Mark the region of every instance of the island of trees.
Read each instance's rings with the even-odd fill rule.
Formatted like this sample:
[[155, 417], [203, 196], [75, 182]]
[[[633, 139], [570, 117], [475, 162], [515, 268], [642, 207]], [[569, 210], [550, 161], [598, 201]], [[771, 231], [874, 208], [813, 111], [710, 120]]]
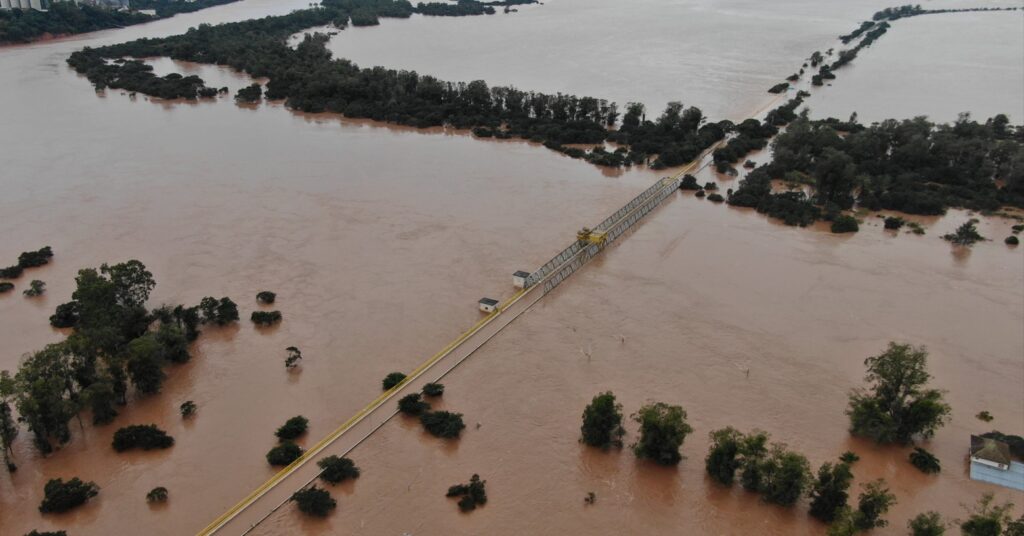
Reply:
[[[852, 117], [850, 121], [797, 119], [772, 142], [773, 160], [749, 172], [728, 196], [729, 205], [754, 208], [789, 225], [806, 226], [821, 218], [840, 224], [841, 211], [857, 207], [872, 210], [895, 210], [911, 214], [938, 215], [953, 207], [992, 212], [1003, 206], [1024, 207], [1024, 128], [1012, 126], [1005, 115], [999, 115], [979, 124], [964, 113], [954, 124], [936, 124], [922, 117], [903, 121], [887, 120], [867, 126], [861, 125]], [[898, 229], [904, 222], [894, 218], [885, 227]], [[780, 181], [789, 187], [779, 192], [772, 181]]]

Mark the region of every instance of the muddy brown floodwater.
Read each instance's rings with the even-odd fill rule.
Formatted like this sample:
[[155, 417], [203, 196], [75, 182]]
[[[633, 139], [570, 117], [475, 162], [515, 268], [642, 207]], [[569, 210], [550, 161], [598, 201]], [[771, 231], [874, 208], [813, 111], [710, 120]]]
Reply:
[[[24, 428], [15, 448], [19, 472], [0, 475], [0, 535], [66, 528], [71, 535], [192, 534], [273, 474], [264, 459], [277, 425], [299, 413], [311, 419], [308, 447], [377, 395], [385, 373], [414, 367], [477, 319], [476, 299], [511, 295], [510, 272], [533, 269], [565, 245], [579, 227], [599, 221], [658, 177], [647, 170], [612, 174], [523, 142], [483, 142], [451, 132], [411, 130], [289, 112], [278, 104], [239, 108], [226, 99], [196, 104], [153, 102], [112, 91], [97, 96], [63, 61], [76, 48], [183, 32], [189, 26], [285, 12], [306, 3], [247, 0], [155, 23], [0, 51], [0, 187], [0, 258], [12, 262], [19, 252], [50, 244], [57, 255], [49, 266], [28, 271], [0, 301], [0, 368], [14, 370], [23, 354], [64, 337], [46, 323], [55, 305], [68, 300], [78, 268], [135, 258], [147, 263], [158, 283], [150, 303], [195, 303], [205, 295], [233, 297], [244, 320], [236, 327], [204, 330], [188, 364], [172, 368], [161, 395], [132, 402], [111, 426], [77, 428], [71, 443], [45, 460], [34, 453]], [[426, 437], [412, 421], [392, 421], [351, 454], [364, 472], [358, 481], [338, 489], [339, 510], [325, 521], [304, 521], [286, 507], [259, 529], [262, 534], [649, 534], [821, 534], [804, 507], [780, 510], [740, 492], [725, 492], [707, 483], [701, 467], [709, 430], [727, 425], [764, 429], [819, 464], [850, 448], [863, 456], [854, 469], [860, 481], [884, 475], [901, 500], [890, 516], [894, 533], [916, 512], [935, 508], [951, 518], [989, 489], [1021, 504], [1023, 498], [966, 480], [964, 459], [968, 434], [995, 428], [1019, 433], [1024, 425], [1024, 250], [1003, 247], [1009, 221], [985, 218], [981, 233], [993, 239], [964, 253], [937, 238], [968, 216], [960, 212], [925, 222], [928, 235], [888, 234], [874, 221], [849, 238], [772, 224], [761, 216], [679, 195], [662, 206], [630, 236], [551, 294], [445, 379], [444, 406], [464, 413], [469, 427], [461, 441], [447, 444]], [[362, 37], [445, 28], [512, 37], [534, 26], [578, 27], [571, 36], [517, 40], [518, 60], [498, 46], [494, 62], [482, 62], [488, 51], [452, 32], [473, 72], [459, 73], [442, 53], [432, 65], [422, 55], [437, 39], [397, 40], [379, 50], [424, 64], [381, 63], [444, 76], [647, 101], [654, 108], [677, 98], [717, 116], [741, 117], [762, 103], [771, 81], [887, 3], [793, 0], [758, 8], [762, 3], [693, 1], [673, 4], [678, 27], [662, 22], [662, 1], [625, 11], [604, 0], [587, 12], [583, 0], [558, 0], [505, 17], [395, 21], [334, 40], [357, 60]], [[847, 390], [859, 383], [863, 360], [891, 339], [929, 345], [936, 384], [948, 390], [955, 417], [928, 445], [944, 463], [940, 476], [923, 476], [905, 462], [906, 451], [850, 441], [842, 412]], [[576, 443], [582, 405], [605, 388], [615, 391], [629, 412], [648, 398], [683, 404], [696, 431], [683, 448], [688, 458], [674, 471], [638, 464], [628, 452], [597, 453]], [[46, 479], [76, 476], [101, 485], [100, 497], [70, 514], [42, 517], [36, 510]], [[132, 423], [157, 423], [177, 439], [172, 450], [116, 455], [108, 445], [115, 428]], [[581, 45], [577, 67], [552, 51], [614, 24], [628, 14], [615, 56], [593, 56]], [[476, 472], [488, 481], [489, 505], [470, 515], [460, 515], [443, 490]], [[256, 331], [247, 319], [259, 290], [275, 290], [284, 320], [277, 328]], [[155, 60], [159, 71], [189, 71], [236, 90], [250, 80], [226, 69]], [[743, 38], [718, 39], [710, 51], [700, 33], [710, 19], [725, 32], [736, 17], [745, 18]], [[289, 375], [283, 367], [284, 348], [292, 344], [303, 350], [302, 370]], [[47, 295], [28, 301], [20, 292], [31, 278], [47, 281]], [[143, 497], [156, 485], [170, 489], [168, 504], [150, 508]], [[182, 423], [176, 408], [187, 399], [199, 404], [196, 419]], [[990, 425], [971, 417], [983, 409], [997, 417]], [[582, 505], [588, 490], [598, 494], [595, 506]], [[856, 97], [867, 103], [885, 96], [866, 92]], [[651, 32], [639, 33], [638, 19], [650, 20]]]

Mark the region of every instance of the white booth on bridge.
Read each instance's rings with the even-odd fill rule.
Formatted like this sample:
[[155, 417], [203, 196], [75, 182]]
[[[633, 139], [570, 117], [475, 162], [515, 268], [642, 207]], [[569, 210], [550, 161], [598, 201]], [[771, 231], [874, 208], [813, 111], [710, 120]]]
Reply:
[[479, 300], [479, 306], [480, 310], [486, 313], [490, 313], [495, 311], [499, 302], [497, 300], [485, 297]]
[[526, 283], [528, 276], [529, 278], [530, 273], [520, 270], [513, 273], [513, 285], [517, 288], [521, 289], [526, 287]]

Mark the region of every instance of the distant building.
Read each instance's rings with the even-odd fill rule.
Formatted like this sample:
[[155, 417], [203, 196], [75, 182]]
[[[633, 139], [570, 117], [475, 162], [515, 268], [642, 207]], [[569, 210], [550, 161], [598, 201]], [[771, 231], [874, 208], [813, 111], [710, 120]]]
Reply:
[[976, 480], [998, 485], [1024, 492], [1024, 463], [1014, 460], [1009, 447], [1006, 443], [995, 439], [972, 435], [970, 439], [970, 478]]
[[[53, 0], [0, 0], [0, 9], [32, 9], [42, 11], [49, 9]], [[63, 1], [69, 1], [77, 5], [90, 5], [98, 7], [103, 7], [111, 9], [130, 9], [129, 0], [60, 0]]]
[[490, 313], [495, 311], [499, 302], [493, 299], [487, 297], [480, 299], [479, 304], [480, 310], [486, 313]]
[[0, 0], [0, 9], [28, 9], [43, 10], [48, 9], [50, 2], [43, 0]]

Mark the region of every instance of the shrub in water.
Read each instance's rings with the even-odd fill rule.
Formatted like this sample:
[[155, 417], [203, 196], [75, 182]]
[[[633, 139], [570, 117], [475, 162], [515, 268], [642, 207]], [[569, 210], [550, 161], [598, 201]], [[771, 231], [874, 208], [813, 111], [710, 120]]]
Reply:
[[382, 381], [382, 387], [384, 391], [389, 390], [397, 385], [403, 381], [406, 377], [406, 375], [400, 372], [392, 372], [387, 375]]
[[336, 506], [336, 501], [333, 499], [328, 491], [314, 485], [309, 488], [303, 489], [296, 492], [291, 497], [296, 503], [300, 511], [308, 515], [319, 517], [326, 517]]
[[348, 479], [358, 478], [360, 475], [360, 471], [353, 461], [348, 458], [331, 455], [319, 461], [318, 465], [322, 470], [319, 478], [324, 481], [332, 484], [336, 484]]
[[116, 431], [113, 437], [112, 447], [119, 452], [135, 448], [140, 448], [144, 450], [163, 449], [171, 447], [174, 443], [174, 439], [163, 431], [159, 429], [156, 425], [151, 424], [149, 425], [132, 425], [124, 427]]
[[274, 447], [267, 453], [266, 458], [269, 464], [275, 466], [286, 466], [290, 464], [301, 456], [304, 451], [297, 445], [290, 441], [286, 441]]
[[421, 423], [428, 432], [436, 437], [447, 438], [453, 438], [458, 437], [465, 426], [462, 419], [462, 414], [445, 411], [439, 411], [435, 412], [427, 412], [421, 415], [420, 419]]
[[445, 388], [443, 384], [437, 383], [428, 383], [423, 386], [422, 393], [423, 391], [424, 396], [433, 397], [439, 396], [443, 395]]
[[58, 513], [67, 511], [83, 504], [89, 499], [97, 495], [100, 489], [94, 482], [84, 482], [76, 477], [65, 483], [62, 479], [50, 479], [44, 487], [44, 498], [39, 507], [40, 513]]
[[285, 424], [278, 428], [275, 433], [276, 437], [280, 440], [293, 440], [304, 434], [307, 430], [308, 426], [308, 419], [300, 415], [288, 419]]

